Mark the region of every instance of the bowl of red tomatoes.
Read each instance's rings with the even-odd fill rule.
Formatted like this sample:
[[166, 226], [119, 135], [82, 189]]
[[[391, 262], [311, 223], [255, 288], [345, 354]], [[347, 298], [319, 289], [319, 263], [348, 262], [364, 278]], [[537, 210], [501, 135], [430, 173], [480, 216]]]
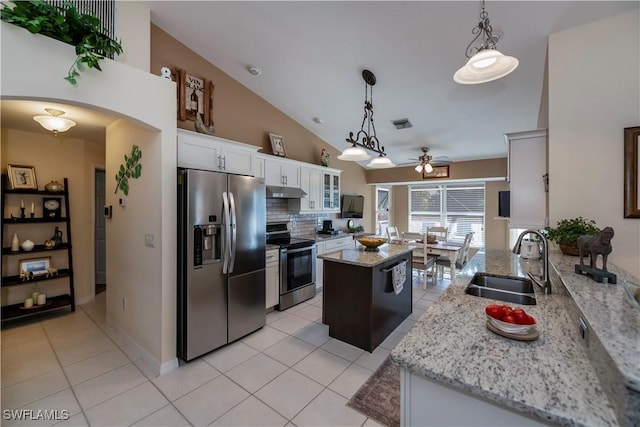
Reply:
[[489, 304], [485, 309], [485, 312], [492, 325], [504, 332], [515, 334], [526, 334], [530, 332], [532, 327], [536, 327], [536, 320], [523, 309], [519, 308], [513, 308], [508, 305]]

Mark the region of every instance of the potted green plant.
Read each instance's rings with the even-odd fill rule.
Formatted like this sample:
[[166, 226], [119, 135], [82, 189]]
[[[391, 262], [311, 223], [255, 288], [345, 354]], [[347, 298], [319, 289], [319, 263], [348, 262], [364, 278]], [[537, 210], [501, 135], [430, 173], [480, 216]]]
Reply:
[[33, 33], [38, 33], [69, 44], [75, 47], [77, 58], [71, 66], [65, 79], [72, 84], [76, 84], [79, 72], [84, 65], [102, 71], [99, 63], [106, 57], [112, 58], [123, 52], [120, 42], [107, 36], [100, 19], [93, 15], [81, 14], [76, 7], [69, 3], [65, 3], [64, 9], [38, 0], [16, 1], [13, 8], [3, 5], [0, 15], [0, 20], [22, 27]]
[[578, 237], [585, 235], [593, 235], [597, 234], [601, 231], [596, 225], [596, 221], [580, 217], [569, 219], [563, 219], [558, 222], [555, 227], [547, 227], [544, 231], [548, 239], [558, 244], [562, 252], [567, 255], [579, 256], [577, 244]]

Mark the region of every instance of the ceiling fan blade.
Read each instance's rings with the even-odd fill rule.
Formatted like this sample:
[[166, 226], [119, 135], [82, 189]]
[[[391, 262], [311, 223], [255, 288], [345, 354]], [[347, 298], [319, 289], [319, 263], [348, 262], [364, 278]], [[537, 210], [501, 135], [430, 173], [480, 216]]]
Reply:
[[432, 159], [430, 163], [435, 166], [436, 165], [448, 165], [452, 163], [452, 161], [449, 157], [445, 156], [440, 156]]

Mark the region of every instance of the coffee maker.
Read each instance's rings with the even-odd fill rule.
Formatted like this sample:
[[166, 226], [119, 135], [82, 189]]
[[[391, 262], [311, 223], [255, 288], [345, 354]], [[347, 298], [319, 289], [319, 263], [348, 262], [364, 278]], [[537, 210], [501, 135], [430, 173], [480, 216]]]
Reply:
[[334, 230], [333, 228], [333, 224], [331, 220], [323, 220], [322, 227], [322, 229], [317, 233], [331, 235], [338, 234], [338, 231]]

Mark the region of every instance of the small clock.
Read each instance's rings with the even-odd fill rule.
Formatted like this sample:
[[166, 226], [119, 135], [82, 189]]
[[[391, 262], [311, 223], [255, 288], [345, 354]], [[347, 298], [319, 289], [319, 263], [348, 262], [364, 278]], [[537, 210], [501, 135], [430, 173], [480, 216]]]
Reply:
[[44, 197], [43, 200], [43, 217], [48, 218], [61, 218], [61, 198], [48, 198]]
[[350, 230], [354, 228], [354, 221], [351, 219], [350, 218], [347, 222], [347, 226], [348, 230]]

